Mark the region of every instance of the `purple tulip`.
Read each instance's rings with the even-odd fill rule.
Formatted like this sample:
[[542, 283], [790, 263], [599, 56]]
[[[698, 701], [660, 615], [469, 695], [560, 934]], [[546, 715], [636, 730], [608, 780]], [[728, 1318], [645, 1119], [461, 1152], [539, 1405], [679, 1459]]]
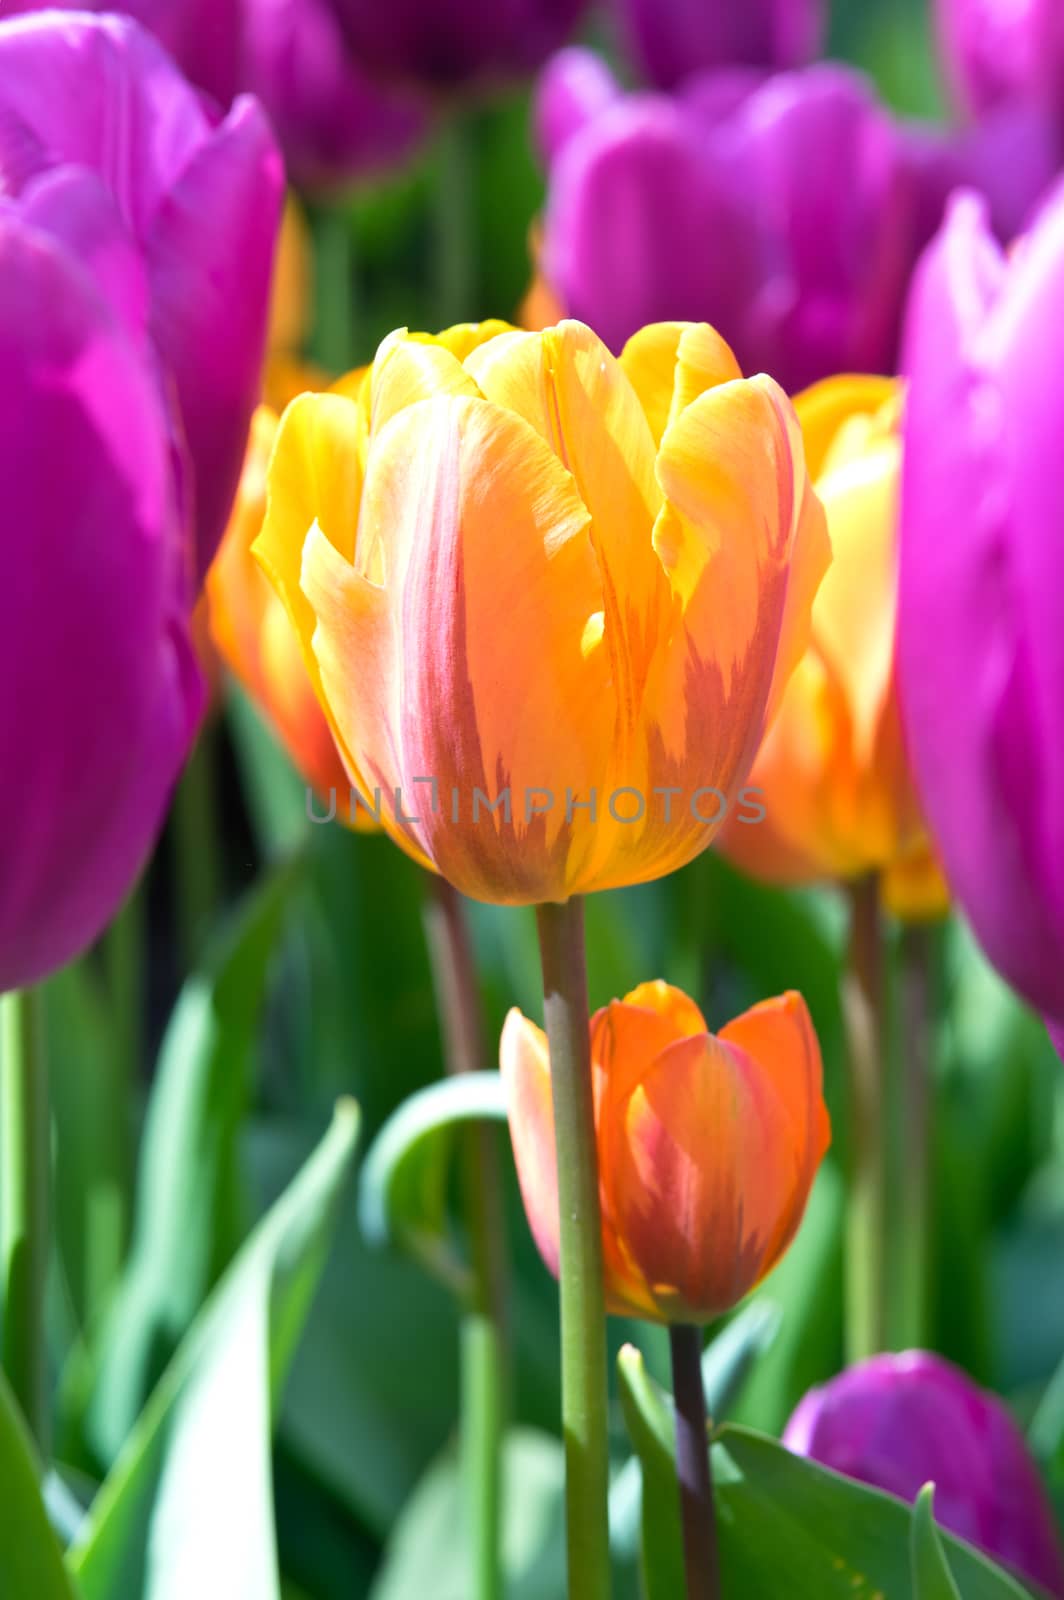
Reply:
[[191, 516], [197, 512], [202, 566], [224, 519], [259, 378], [270, 258], [281, 191], [279, 164], [260, 111], [244, 100], [219, 124], [158, 45], [129, 20], [54, 13], [0, 23], [0, 499], [6, 521], [6, 579], [0, 604], [0, 675], [8, 687], [0, 714], [0, 840], [0, 990], [34, 981], [84, 948], [114, 913], [150, 849], [201, 714], [204, 688], [189, 637], [197, 574]]
[[330, 0], [256, 0], [248, 6], [245, 29], [245, 85], [263, 100], [282, 148], [290, 177], [304, 188], [325, 186], [396, 165], [406, 158], [428, 129], [428, 109], [423, 99], [406, 89], [378, 86], [350, 52]]
[[1064, 1564], [1060, 1542], [1040, 1478], [1017, 1425], [1000, 1399], [976, 1386], [964, 1373], [936, 1356], [916, 1351], [874, 1357], [805, 1395], [787, 1425], [783, 1440], [791, 1451], [912, 1503], [926, 1482], [935, 1482], [935, 1516], [947, 1529], [1056, 1596], [1064, 1595]]
[[246, 0], [121, 0], [39, 0], [4, 0], [3, 17], [55, 9], [94, 13], [121, 11], [155, 35], [189, 80], [214, 97], [224, 107], [228, 107], [241, 86], [243, 14]]
[[826, 20], [824, 0], [743, 0], [742, 4], [720, 0], [618, 0], [624, 34], [632, 57], [649, 83], [669, 90], [696, 72], [736, 65], [770, 69], [791, 68], [805, 64], [818, 54], [823, 40]]
[[261, 108], [250, 98], [239, 98], [222, 121], [191, 88], [152, 38], [126, 19], [54, 12], [0, 23], [0, 192], [48, 210], [48, 225], [76, 254], [82, 251], [83, 206], [67, 206], [63, 194], [94, 186], [109, 203], [143, 279], [141, 311], [167, 393], [175, 399], [175, 429], [191, 462], [190, 500], [195, 512], [197, 573], [203, 575], [224, 528], [240, 471], [250, 417], [258, 397], [269, 299], [272, 254], [284, 185], [280, 159]]
[[446, 89], [522, 76], [536, 70], [553, 50], [566, 41], [589, 0], [432, 0], [331, 0], [354, 56], [372, 72], [389, 79], [415, 83], [431, 89]]
[[[189, 641], [187, 587], [165, 415], [143, 327], [144, 269], [105, 193], [88, 174], [48, 190], [47, 179], [24, 206], [0, 199], [0, 501], [5, 511], [5, 580], [0, 609], [0, 675], [6, 687], [0, 712], [0, 840], [0, 991], [33, 981], [81, 950], [115, 912], [150, 847], [198, 721], [204, 691]], [[80, 237], [61, 238], [53, 227], [58, 201], [75, 218]]]
[[1064, 315], [1059, 288], [1064, 277], [1064, 186], [1060, 187], [1011, 259], [1006, 259], [990, 234], [983, 204], [971, 194], [958, 197], [918, 273], [907, 324], [905, 365], [911, 380], [906, 416], [899, 596], [899, 666], [903, 706], [918, 785], [953, 890], [991, 961], [1024, 996], [1056, 1022], [1064, 1021], [1064, 631], [1059, 614], [1064, 582], [1064, 459], [1060, 446], [1064, 417]]
[[[646, 322], [673, 318], [710, 321], [729, 340], [746, 371], [766, 370], [792, 390], [839, 370], [889, 371], [894, 367], [901, 311], [910, 270], [938, 215], [928, 220], [921, 170], [899, 129], [857, 73], [823, 65], [764, 81], [748, 73], [709, 74], [689, 81], [680, 96], [597, 94], [600, 109], [570, 120], [571, 135], [552, 140], [542, 262], [543, 274], [568, 313], [591, 323], [614, 349]], [[575, 71], [577, 52], [568, 52], [568, 65], [546, 76], [539, 113], [540, 127], [567, 127], [556, 110]]]
[[828, 64], [770, 78], [741, 68], [691, 77], [676, 96], [623, 93], [589, 52], [569, 49], [553, 61], [540, 81], [535, 122], [550, 175], [540, 264], [547, 284], [567, 313], [588, 322], [616, 350], [642, 325], [660, 319], [707, 320], [728, 339], [745, 371], [766, 370], [792, 391], [838, 371], [896, 371], [901, 319], [912, 269], [939, 222], [949, 190], [961, 181], [986, 183], [1003, 230], [1011, 230], [1043, 188], [1054, 162], [1029, 119], [1011, 115], [992, 151], [983, 132], [953, 138], [897, 124], [858, 73]]
[[978, 116], [1005, 102], [1019, 99], [1044, 103], [1064, 114], [1064, 9], [1058, 0], [1011, 0], [1007, 5], [998, 0], [936, 0], [938, 31], [948, 76], [960, 105]]

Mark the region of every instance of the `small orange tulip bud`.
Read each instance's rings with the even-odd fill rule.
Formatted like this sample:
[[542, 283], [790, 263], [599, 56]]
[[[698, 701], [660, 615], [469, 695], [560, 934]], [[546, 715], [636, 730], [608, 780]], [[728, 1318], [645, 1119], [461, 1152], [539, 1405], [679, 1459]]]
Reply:
[[342, 392], [301, 396], [285, 410], [269, 469], [268, 514], [255, 551], [289, 610], [352, 783], [383, 806], [382, 823], [401, 846], [474, 898], [516, 905], [654, 879], [683, 865], [711, 842], [806, 640], [811, 600], [830, 556], [820, 507], [807, 481], [799, 430], [789, 400], [768, 377], [744, 380], [728, 347], [706, 326], [662, 323], [636, 334], [618, 360], [587, 326], [566, 322], [535, 334], [491, 324], [453, 328], [435, 338], [398, 332], [384, 341], [366, 379]]
[[792, 676], [746, 783], [759, 791], [766, 818], [756, 825], [731, 817], [718, 840], [722, 852], [750, 874], [769, 882], [798, 883], [881, 874], [884, 899], [902, 916], [938, 915], [947, 905], [947, 889], [931, 853], [903, 741], [895, 665], [901, 390], [897, 380], [859, 376], [831, 378], [798, 396], [794, 404], [802, 427], [808, 465], [826, 513], [834, 560], [814, 600], [809, 648]]
[[[693, 1000], [661, 981], [647, 983], [596, 1013], [590, 1025], [607, 1303], [612, 1312], [663, 1322], [705, 1322], [735, 1306], [776, 1264], [797, 1232], [818, 1166], [831, 1140], [818, 1043], [804, 1000], [794, 992], [763, 1002], [712, 1035]], [[548, 1047], [544, 1033], [515, 1009], [507, 1017], [500, 1048], [514, 1151], [526, 1212], [544, 1262], [556, 1274], [558, 1258], [558, 1201]]]

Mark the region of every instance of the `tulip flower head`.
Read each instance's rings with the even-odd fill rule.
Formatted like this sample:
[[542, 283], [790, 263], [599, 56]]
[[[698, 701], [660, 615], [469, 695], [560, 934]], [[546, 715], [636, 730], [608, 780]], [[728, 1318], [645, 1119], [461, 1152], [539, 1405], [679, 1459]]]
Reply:
[[809, 648], [791, 679], [748, 779], [767, 815], [756, 826], [733, 815], [721, 836], [720, 847], [738, 866], [769, 882], [798, 883], [881, 874], [884, 900], [903, 915], [919, 916], [944, 911], [947, 893], [932, 856], [904, 745], [896, 680], [897, 538], [901, 467], [901, 388], [896, 380], [844, 376], [824, 382], [796, 398], [809, 467], [826, 514], [834, 559], [814, 601]]
[[947, 73], [959, 103], [967, 110], [979, 116], [1005, 103], [1024, 99], [1055, 106], [1059, 117], [1064, 106], [1064, 11], [1057, 0], [1014, 0], [1006, 5], [999, 0], [935, 0], [938, 33]]
[[1060, 293], [1064, 262], [1064, 188], [1059, 188], [1022, 244], [1006, 259], [989, 232], [983, 205], [973, 196], [959, 196], [922, 265], [914, 289], [906, 335], [907, 396], [899, 590], [899, 667], [903, 714], [920, 796], [951, 887], [992, 963], [1030, 1002], [1056, 1022], [1064, 1022], [1064, 632], [1060, 621], [1064, 584], [1064, 457], [1059, 446], [1064, 417], [1064, 329]]
[[[661, 1322], [706, 1322], [732, 1308], [774, 1267], [797, 1232], [818, 1166], [831, 1140], [822, 1092], [820, 1050], [805, 1003], [796, 992], [763, 1002], [711, 1035], [697, 1006], [682, 992], [660, 981], [647, 983], [594, 1014], [590, 1026], [606, 1292], [610, 1311]], [[541, 1255], [552, 1273], [558, 1264], [558, 1199], [548, 1045], [544, 1033], [514, 1008], [507, 1018], [499, 1047], [513, 1146], [525, 1209]]]
[[782, 1441], [795, 1453], [911, 1502], [927, 1482], [935, 1482], [934, 1513], [943, 1526], [1054, 1596], [1064, 1596], [1064, 1557], [1047, 1497], [1021, 1431], [1002, 1402], [938, 1356], [919, 1351], [875, 1356], [806, 1394], [786, 1426]]
[[675, 94], [625, 93], [587, 51], [567, 50], [546, 68], [537, 93], [536, 128], [549, 176], [538, 264], [558, 312], [587, 320], [615, 351], [646, 322], [675, 317], [704, 318], [722, 333], [746, 371], [767, 371], [792, 393], [837, 372], [896, 372], [902, 313], [913, 267], [940, 221], [946, 196], [957, 183], [986, 185], [1002, 228], [1024, 218], [1058, 162], [1037, 122], [995, 130], [994, 136], [947, 137], [899, 123], [878, 100], [871, 83], [852, 70], [828, 63], [769, 77], [741, 69], [695, 74]]
[[811, 600], [829, 557], [821, 509], [809, 485], [791, 403], [769, 378], [743, 379], [730, 351], [709, 328], [676, 324], [646, 328], [616, 360], [588, 328], [571, 322], [535, 335], [488, 323], [431, 337], [393, 334], [353, 392], [301, 396], [286, 409], [269, 466], [267, 521], [254, 549], [287, 606], [352, 784], [379, 804], [381, 823], [403, 848], [475, 898], [532, 904], [656, 877], [688, 861], [712, 839], [806, 638]]

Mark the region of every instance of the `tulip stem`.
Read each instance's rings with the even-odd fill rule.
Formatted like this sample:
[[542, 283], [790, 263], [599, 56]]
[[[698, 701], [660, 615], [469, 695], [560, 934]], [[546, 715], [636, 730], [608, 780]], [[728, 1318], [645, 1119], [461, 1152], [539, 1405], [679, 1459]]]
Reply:
[[0, 995], [0, 1244], [4, 1289], [2, 1360], [5, 1373], [43, 1458], [48, 1451], [46, 1343], [44, 1321], [49, 1244], [49, 1186], [50, 1140], [49, 1105], [40, 998], [36, 991], [22, 990]]
[[906, 1348], [924, 1348], [928, 1339], [929, 1260], [931, 1225], [931, 1156], [934, 1089], [931, 1028], [931, 982], [932, 932], [928, 927], [908, 925], [902, 930], [901, 947], [902, 1067], [901, 1082], [904, 1155], [901, 1189], [903, 1212], [900, 1299], [904, 1324], [900, 1343]]
[[577, 898], [564, 904], [544, 904], [537, 909], [543, 975], [545, 1020], [549, 1046], [558, 1177], [563, 1426], [566, 1464], [566, 1497], [569, 1594], [582, 1600], [608, 1600], [610, 1581], [607, 1508], [608, 1476], [606, 1343], [602, 1243], [590, 1052], [590, 1041], [582, 903]]
[[[501, 1171], [496, 1131], [483, 1124], [471, 1124], [461, 1135], [463, 1196], [472, 1263], [471, 1290], [461, 1330], [461, 1458], [474, 1573], [473, 1600], [501, 1600], [503, 1589], [501, 1554], [501, 1509], [506, 1377], [505, 1340], [506, 1264], [502, 1228], [503, 1204]], [[424, 925], [442, 1031], [447, 1072], [455, 1075], [484, 1069], [485, 1059], [476, 978], [467, 922], [458, 892], [440, 876], [427, 873]]]
[[698, 1327], [680, 1323], [669, 1327], [671, 1360], [676, 1413], [676, 1457], [683, 1535], [687, 1600], [718, 1600], [720, 1592], [719, 1567], [707, 1416], [701, 1366], [702, 1340]]
[[852, 1143], [847, 1247], [846, 1342], [848, 1360], [852, 1363], [882, 1351], [886, 1340], [886, 1174], [887, 1136], [882, 1053], [884, 978], [882, 927], [876, 879], [869, 877], [854, 884], [850, 891], [851, 918], [848, 963], [843, 986], [843, 1008], [847, 1035]]

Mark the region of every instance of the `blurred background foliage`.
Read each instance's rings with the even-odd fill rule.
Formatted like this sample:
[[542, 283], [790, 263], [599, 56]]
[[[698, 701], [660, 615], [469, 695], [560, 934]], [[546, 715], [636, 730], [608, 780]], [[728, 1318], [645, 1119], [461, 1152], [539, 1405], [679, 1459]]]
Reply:
[[[273, 1493], [285, 1600], [465, 1599], [454, 1449], [458, 1391], [458, 1311], [449, 1293], [399, 1252], [370, 1248], [359, 1233], [355, 1185], [336, 1150], [320, 1149], [307, 1194], [287, 1187], [325, 1135], [338, 1097], [358, 1101], [363, 1153], [391, 1111], [442, 1072], [417, 870], [386, 840], [308, 822], [302, 787], [240, 693], [225, 688], [147, 879], [99, 949], [46, 985], [48, 1046], [55, 1094], [58, 1252], [50, 1288], [50, 1329], [60, 1390], [59, 1475], [50, 1488], [54, 1516], [74, 1527], [97, 1484], [121, 1456], [124, 1476], [108, 1515], [142, 1531], [122, 1559], [144, 1562], [148, 1526], [170, 1517], [187, 1543], [210, 1531], [210, 1492], [182, 1502], [182, 1429], [198, 1428], [199, 1460], [216, 1460], [215, 1482], [247, 1484], [236, 1523], [243, 1560], [273, 1538], [260, 1463], [233, 1460], [231, 1394], [240, 1372], [260, 1362], [264, 1382], [247, 1403], [279, 1406]], [[930, 1344], [1008, 1396], [1051, 1443], [1061, 1431], [1042, 1402], [1064, 1342], [1064, 1176], [1060, 1068], [1041, 1027], [990, 972], [963, 929], [953, 923], [932, 935], [942, 1023], [934, 1043], [936, 1173]], [[776, 1434], [804, 1391], [841, 1365], [842, 1037], [838, 984], [846, 913], [833, 891], [770, 892], [709, 855], [663, 883], [595, 898], [587, 905], [591, 999], [596, 1006], [655, 973], [688, 987], [715, 1026], [761, 996], [793, 986], [807, 997], [823, 1047], [836, 1138], [795, 1247], [756, 1298], [779, 1309], [778, 1330], [728, 1404], [731, 1419]], [[544, 194], [531, 144], [527, 92], [461, 113], [407, 174], [355, 194], [337, 216], [311, 208], [318, 276], [311, 354], [364, 362], [390, 328], [513, 314], [529, 282], [528, 234]], [[530, 1242], [504, 1131], [513, 1369], [506, 1550], [513, 1600], [552, 1600], [563, 1593], [556, 1289]], [[909, 115], [935, 116], [941, 99], [922, 0], [835, 0], [829, 51], [868, 70], [889, 103]], [[490, 1055], [509, 1005], [541, 1015], [533, 913], [471, 908]], [[114, 1588], [105, 1525], [80, 1563], [84, 1594], [190, 1595], [195, 1574]], [[635, 1341], [652, 1375], [665, 1379], [667, 1354], [658, 1330], [613, 1321], [611, 1342]], [[194, 1382], [181, 1377], [190, 1347], [212, 1353]], [[152, 1429], [136, 1422], [163, 1372]], [[330, 1205], [339, 1209], [327, 1260], [320, 1239]], [[893, 1082], [907, 1046], [900, 1028], [893, 1041]], [[265, 1448], [263, 1426], [244, 1430], [246, 1448]], [[471, 251], [472, 273], [455, 271], [454, 250]], [[629, 1454], [617, 1401], [617, 1459]], [[228, 1385], [226, 1406], [211, 1404], [211, 1384]], [[634, 1552], [620, 1565], [634, 1594]]]

